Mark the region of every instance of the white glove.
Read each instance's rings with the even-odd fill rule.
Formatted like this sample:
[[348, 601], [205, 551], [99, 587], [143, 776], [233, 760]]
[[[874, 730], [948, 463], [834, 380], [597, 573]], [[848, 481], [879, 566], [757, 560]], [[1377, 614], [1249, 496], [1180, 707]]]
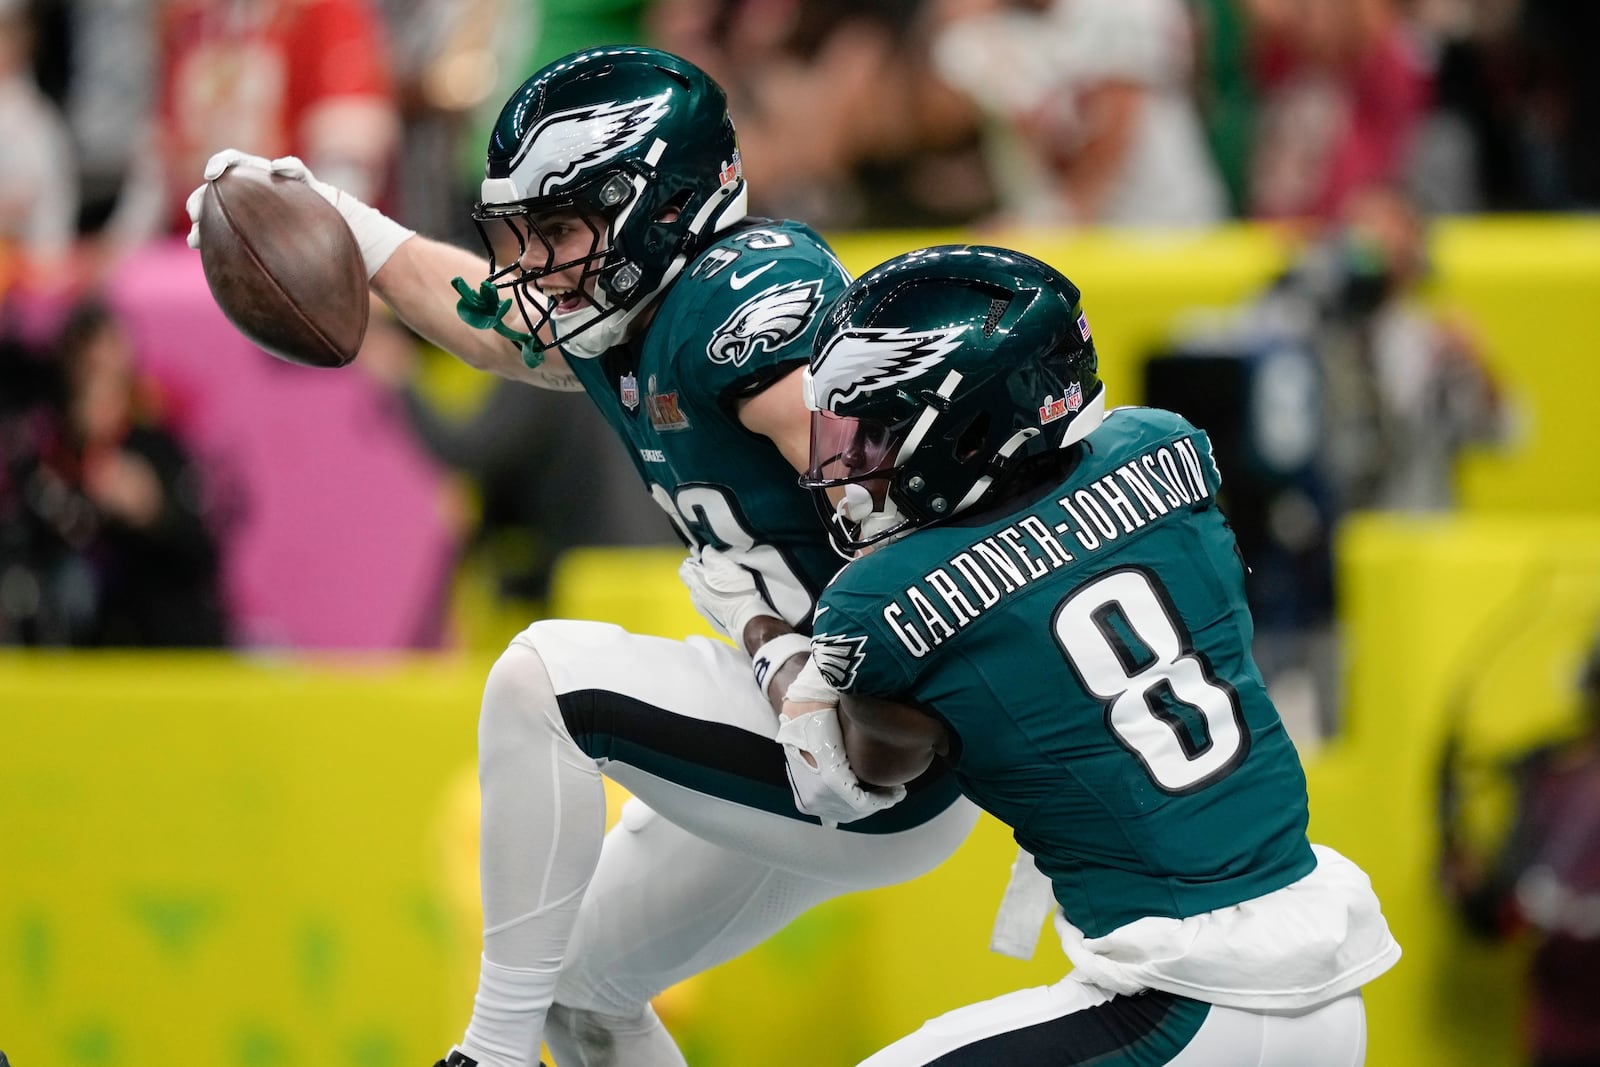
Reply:
[[342, 189], [317, 179], [298, 157], [288, 156], [270, 160], [233, 149], [224, 149], [209, 158], [203, 173], [204, 181], [186, 199], [186, 208], [192, 223], [187, 240], [191, 248], [199, 249], [199, 215], [207, 183], [219, 177], [231, 166], [248, 166], [304, 182], [338, 210], [348, 225], [360, 249], [369, 281], [401, 244], [415, 233]]
[[726, 553], [706, 545], [697, 554], [687, 557], [679, 569], [680, 578], [688, 588], [694, 607], [703, 618], [721, 633], [729, 637], [743, 650], [744, 631], [749, 621], [762, 616], [782, 618], [761, 592], [755, 572], [733, 560]]
[[776, 738], [784, 747], [792, 792], [799, 810], [820, 818], [826, 827], [854, 821], [894, 805], [906, 796], [905, 786], [870, 791], [862, 785], [848, 762], [837, 711], [838, 694], [826, 682], [814, 662], [809, 660], [788, 691], [787, 702], [823, 703], [830, 692], [833, 698], [825, 707], [801, 714], [781, 716]]

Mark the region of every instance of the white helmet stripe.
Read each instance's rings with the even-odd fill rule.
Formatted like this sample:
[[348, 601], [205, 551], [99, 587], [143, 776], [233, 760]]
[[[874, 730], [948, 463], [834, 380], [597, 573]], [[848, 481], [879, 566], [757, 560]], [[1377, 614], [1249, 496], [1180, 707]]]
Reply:
[[[993, 480], [993, 475], [985, 474], [976, 481], [972, 487], [953, 510], [951, 514], [958, 514], [973, 504], [987, 492]], [[1042, 432], [1037, 428], [1028, 427], [1018, 431], [997, 451], [996, 458], [1004, 459], [1010, 457], [1023, 443]]]
[[[922, 411], [901, 446], [896, 461], [897, 465], [901, 464], [919, 447], [923, 438], [940, 413], [933, 405], [927, 405]], [[939, 396], [946, 399], [953, 394], [963, 377], [959, 371], [951, 370], [935, 392]]]

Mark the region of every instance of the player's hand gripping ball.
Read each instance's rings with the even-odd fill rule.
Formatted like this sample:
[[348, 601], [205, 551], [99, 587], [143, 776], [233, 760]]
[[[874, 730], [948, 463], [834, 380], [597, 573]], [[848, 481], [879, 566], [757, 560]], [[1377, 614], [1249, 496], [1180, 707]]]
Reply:
[[369, 312], [368, 284], [360, 249], [337, 209], [303, 181], [249, 166], [232, 166], [206, 184], [198, 213], [198, 243], [205, 277], [218, 306], [241, 333], [274, 356], [301, 365], [332, 368], [345, 366], [356, 357], [366, 332]]

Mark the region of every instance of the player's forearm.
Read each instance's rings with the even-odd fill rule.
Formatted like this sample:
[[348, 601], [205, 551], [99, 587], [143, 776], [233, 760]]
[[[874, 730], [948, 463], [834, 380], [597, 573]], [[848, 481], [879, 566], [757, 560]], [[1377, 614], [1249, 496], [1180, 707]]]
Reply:
[[[806, 660], [805, 652], [797, 652], [786, 659], [783, 663], [774, 665], [766, 687], [766, 694], [774, 709], [781, 713], [785, 695], [790, 684], [798, 674]], [[743, 647], [753, 658], [764, 644], [782, 635], [795, 632], [789, 624], [773, 616], [758, 616], [747, 624], [743, 638]]]
[[1091, 133], [1069, 158], [1058, 160], [1059, 174], [1063, 192], [1076, 220], [1087, 225], [1100, 219], [1115, 183], [1123, 172], [1145, 104], [1146, 91], [1136, 84], [1114, 83], [1096, 90], [1084, 104]]
[[450, 283], [459, 276], [475, 287], [483, 278], [487, 269], [484, 259], [466, 250], [417, 235], [403, 242], [372, 278], [372, 288], [416, 332], [473, 367], [510, 378], [527, 381], [531, 377], [515, 346], [495, 333], [467, 325], [456, 312], [458, 295]]

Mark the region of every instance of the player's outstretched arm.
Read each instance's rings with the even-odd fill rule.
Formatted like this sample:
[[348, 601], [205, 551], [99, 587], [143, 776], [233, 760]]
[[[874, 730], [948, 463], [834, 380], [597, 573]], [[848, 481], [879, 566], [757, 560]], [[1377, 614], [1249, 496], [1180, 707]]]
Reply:
[[544, 362], [537, 368], [526, 367], [516, 346], [492, 331], [477, 329], [462, 321], [456, 310], [458, 295], [451, 283], [458, 276], [474, 286], [488, 274], [485, 260], [473, 252], [421, 236], [414, 236], [398, 246], [371, 278], [372, 288], [412, 329], [469, 365], [500, 376], [548, 388], [577, 391], [582, 388], [555, 348], [546, 351]]
[[199, 248], [199, 217], [206, 185], [232, 167], [251, 167], [306, 184], [337, 209], [357, 242], [371, 287], [415, 331], [472, 366], [509, 378], [554, 389], [575, 390], [582, 388], [555, 351], [549, 351], [543, 364], [532, 370], [525, 365], [517, 348], [495, 333], [470, 327], [456, 312], [458, 296], [451, 282], [459, 276], [474, 286], [487, 275], [487, 263], [481, 255], [422, 237], [345, 191], [320, 180], [296, 157], [265, 158], [226, 148], [208, 159], [201, 185], [191, 193], [186, 206], [194, 224], [188, 237], [191, 247]]

